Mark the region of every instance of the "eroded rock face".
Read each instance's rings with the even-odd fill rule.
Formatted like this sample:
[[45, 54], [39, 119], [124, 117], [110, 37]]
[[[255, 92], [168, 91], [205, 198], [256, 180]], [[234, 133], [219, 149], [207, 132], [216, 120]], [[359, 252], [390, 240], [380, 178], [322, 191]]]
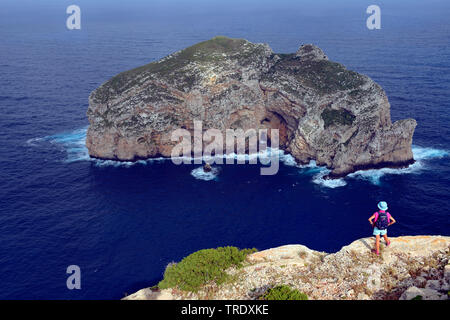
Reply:
[[171, 156], [172, 147], [177, 143], [170, 140], [173, 130], [181, 128], [193, 131], [193, 120], [203, 121], [203, 131], [213, 127], [223, 132], [227, 129], [280, 129], [280, 147], [291, 153], [301, 164], [313, 160], [332, 169], [332, 176], [341, 176], [359, 169], [386, 166], [404, 166], [413, 162], [411, 144], [416, 122], [412, 118], [391, 123], [389, 102], [383, 89], [368, 77], [349, 70], [337, 63], [329, 61], [321, 49], [313, 45], [303, 45], [295, 54], [275, 54], [267, 44], [255, 44], [242, 39], [216, 37], [170, 55], [161, 60], [117, 75], [92, 92], [89, 98], [88, 116], [90, 123], [86, 142], [90, 155], [97, 158], [129, 161], [158, 156]]

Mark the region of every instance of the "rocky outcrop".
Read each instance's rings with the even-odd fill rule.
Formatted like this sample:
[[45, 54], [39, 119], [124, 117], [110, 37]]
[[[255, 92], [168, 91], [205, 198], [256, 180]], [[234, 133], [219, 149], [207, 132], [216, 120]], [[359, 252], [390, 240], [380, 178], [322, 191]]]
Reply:
[[343, 65], [329, 60], [322, 50], [311, 44], [301, 46], [297, 52], [292, 54], [275, 54], [267, 44], [255, 44], [245, 40], [216, 37], [170, 55], [158, 61], [117, 75], [92, 92], [89, 98], [88, 116], [90, 124], [87, 135], [86, 144], [92, 157], [127, 161], [158, 156], [171, 156], [172, 147], [177, 143], [170, 140], [173, 130], [182, 128], [193, 131], [193, 120], [202, 120], [203, 130], [214, 128], [223, 132], [227, 129], [279, 129], [280, 147], [293, 155], [299, 163], [307, 163], [312, 160], [331, 169], [333, 177], [345, 175], [359, 169], [387, 166], [406, 166], [414, 161], [411, 146], [416, 121], [412, 119], [391, 122], [389, 102], [383, 89], [368, 77], [346, 69]]
[[146, 288], [124, 298], [129, 300], [140, 299], [257, 299], [269, 288], [283, 284], [288, 285], [307, 294], [310, 299], [356, 299], [360, 300], [379, 299], [449, 299], [450, 281], [450, 237], [436, 236], [404, 236], [391, 239], [391, 246], [381, 245], [381, 255], [377, 256], [371, 252], [374, 242], [372, 238], [359, 239], [335, 253], [331, 254], [312, 250], [302, 245], [289, 245], [257, 252], [249, 256], [247, 265], [240, 269], [231, 269], [227, 271], [236, 281], [219, 286], [213, 285], [207, 286], [197, 293], [185, 292], [174, 289], [159, 290], [154, 288]]
[[203, 167], [203, 171], [206, 172], [211, 172], [212, 170], [212, 168], [210, 164], [208, 163], [206, 163]]

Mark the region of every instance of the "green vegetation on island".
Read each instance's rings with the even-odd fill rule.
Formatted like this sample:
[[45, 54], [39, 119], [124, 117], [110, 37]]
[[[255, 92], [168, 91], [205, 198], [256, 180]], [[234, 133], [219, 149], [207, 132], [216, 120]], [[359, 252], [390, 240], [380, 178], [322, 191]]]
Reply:
[[[198, 73], [213, 68], [222, 68], [221, 63], [231, 57], [240, 61], [242, 65], [248, 64], [256, 59], [261, 54], [264, 47], [251, 43], [244, 39], [234, 39], [223, 36], [217, 36], [209, 40], [204, 41], [169, 55], [162, 59], [121, 73], [113, 77], [97, 89], [93, 97], [97, 102], [106, 103], [111, 96], [121, 94], [134, 86], [138, 86], [145, 82], [147, 76], [152, 75], [171, 82], [176, 82], [181, 86], [177, 89], [190, 88], [197, 82]], [[190, 65], [195, 69], [193, 73], [184, 69]]]
[[324, 121], [324, 125], [325, 129], [332, 125], [351, 125], [355, 119], [355, 116], [350, 112], [344, 109], [336, 110], [328, 108], [321, 113], [321, 117]]

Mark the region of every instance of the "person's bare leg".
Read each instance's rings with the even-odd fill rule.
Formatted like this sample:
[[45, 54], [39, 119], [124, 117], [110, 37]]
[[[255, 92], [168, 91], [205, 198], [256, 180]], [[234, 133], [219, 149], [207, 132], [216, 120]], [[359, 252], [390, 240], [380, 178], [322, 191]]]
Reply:
[[379, 235], [376, 235], [376, 242], [375, 240], [376, 248], [376, 253], [379, 253], [379, 249], [380, 237]]
[[389, 238], [388, 239], [387, 234], [386, 234], [384, 235], [383, 236], [383, 237], [387, 245], [391, 244], [390, 243]]

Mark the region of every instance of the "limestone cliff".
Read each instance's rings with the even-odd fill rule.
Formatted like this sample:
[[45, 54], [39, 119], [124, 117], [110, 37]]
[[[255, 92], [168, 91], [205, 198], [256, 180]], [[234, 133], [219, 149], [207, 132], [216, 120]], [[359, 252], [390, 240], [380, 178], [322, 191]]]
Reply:
[[269, 288], [284, 284], [306, 293], [310, 299], [358, 299], [363, 300], [376, 299], [429, 299], [438, 300], [449, 299], [450, 281], [450, 237], [436, 236], [405, 236], [391, 238], [391, 245], [387, 248], [382, 241], [380, 256], [376, 256], [372, 251], [374, 238], [359, 239], [335, 253], [330, 254], [312, 250], [302, 245], [288, 245], [254, 253], [247, 258], [247, 264], [243, 268], [227, 270], [235, 281], [218, 286], [213, 284], [206, 286], [198, 293], [184, 292], [175, 288], [161, 290], [146, 288], [124, 298], [129, 299], [257, 299]]
[[292, 54], [275, 54], [267, 44], [255, 44], [245, 40], [216, 37], [170, 55], [158, 61], [117, 75], [92, 92], [89, 98], [88, 118], [90, 123], [86, 143], [92, 157], [120, 160], [133, 160], [158, 156], [170, 156], [175, 142], [170, 141], [172, 131], [179, 128], [193, 130], [193, 120], [203, 120], [203, 129], [215, 128], [224, 132], [227, 128], [256, 129], [268, 129], [275, 128], [280, 130], [280, 147], [293, 155], [299, 163], [306, 163], [312, 160], [333, 170], [331, 176], [342, 176], [359, 169], [386, 166], [406, 166], [414, 161], [411, 146], [416, 121], [412, 119], [391, 122], [389, 102], [383, 89], [368, 77], [346, 69], [343, 65], [329, 60], [322, 50], [311, 44], [301, 46], [297, 52]]

